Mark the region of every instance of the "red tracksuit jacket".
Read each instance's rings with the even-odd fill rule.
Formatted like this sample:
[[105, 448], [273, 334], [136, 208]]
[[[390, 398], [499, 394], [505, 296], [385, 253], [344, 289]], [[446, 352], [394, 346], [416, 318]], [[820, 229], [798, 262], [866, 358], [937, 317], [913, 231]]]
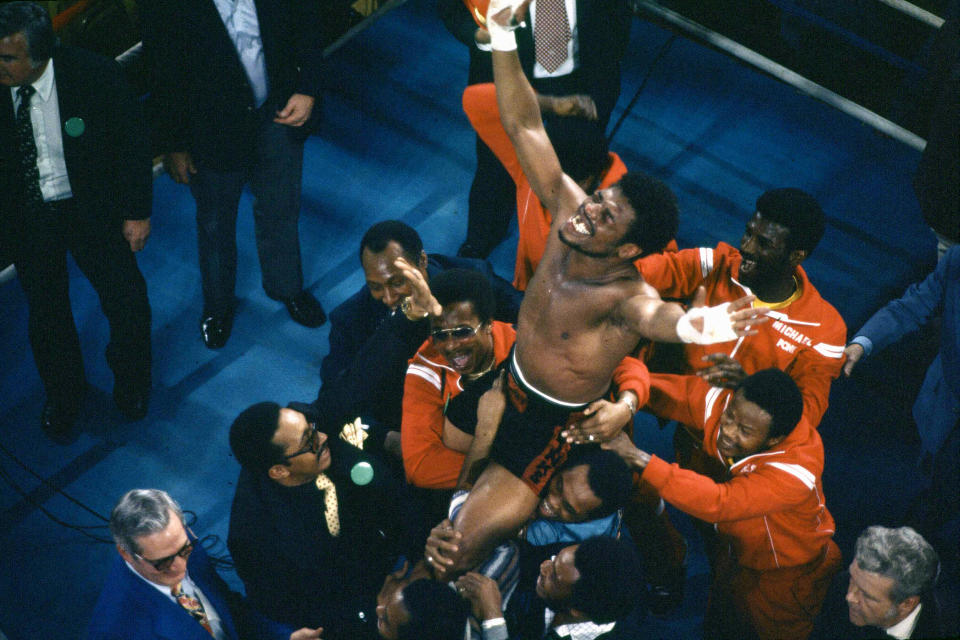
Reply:
[[[771, 312], [769, 321], [757, 326], [758, 334], [741, 338], [735, 341], [711, 345], [685, 345], [685, 353], [690, 373], [711, 365], [701, 360], [704, 355], [721, 352], [735, 358], [749, 375], [766, 368], [776, 367], [788, 373], [799, 386], [804, 402], [804, 416], [811, 426], [817, 427], [828, 405], [830, 385], [842, 369], [847, 333], [845, 322], [833, 306], [822, 298], [801, 267], [797, 267], [796, 274], [802, 292], [800, 297], [787, 306]], [[691, 298], [701, 283], [707, 290], [707, 306], [733, 301], [752, 292], [736, 280], [741, 260], [740, 251], [721, 241], [716, 248], [687, 249], [674, 253], [654, 254], [637, 262], [645, 280], [658, 290], [663, 297]]]
[[749, 456], [731, 464], [723, 460], [717, 450], [720, 417], [733, 395], [733, 390], [712, 387], [695, 376], [651, 374], [651, 397], [649, 405], [656, 414], [702, 428], [704, 432], [704, 451], [729, 467], [731, 479], [721, 483], [653, 456], [640, 478], [654, 487], [663, 499], [692, 516], [716, 524], [717, 531], [731, 541], [739, 564], [760, 571], [806, 564], [817, 558], [834, 533], [834, 521], [825, 504], [821, 479], [824, 462], [824, 450], [819, 434], [804, 418], [788, 436], [772, 449]]

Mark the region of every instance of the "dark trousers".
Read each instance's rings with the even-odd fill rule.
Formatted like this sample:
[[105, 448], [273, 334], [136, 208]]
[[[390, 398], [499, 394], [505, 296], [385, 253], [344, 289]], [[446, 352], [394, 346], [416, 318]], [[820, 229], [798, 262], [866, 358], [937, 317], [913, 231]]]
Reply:
[[253, 211], [256, 243], [264, 290], [272, 299], [286, 299], [297, 295], [303, 288], [302, 272], [298, 225], [300, 206], [303, 150], [303, 141], [296, 138], [290, 127], [271, 122], [272, 111], [263, 108], [255, 142], [251, 148], [252, 157], [246, 170], [221, 171], [199, 163], [190, 184], [197, 207], [198, 248], [204, 303], [204, 314], [229, 314], [233, 310], [237, 264], [236, 222], [239, 202], [244, 184], [248, 183], [254, 196]]
[[66, 251], [70, 251], [80, 269], [96, 291], [110, 328], [110, 339], [106, 352], [107, 361], [114, 374], [115, 383], [149, 387], [151, 358], [150, 337], [151, 314], [145, 281], [119, 225], [93, 224], [78, 219], [72, 201], [44, 205], [40, 210], [26, 215], [22, 247], [14, 264], [29, 307], [28, 331], [34, 358], [49, 401], [74, 409], [79, 405], [84, 387], [84, 376], [79, 340], [70, 305]]
[[466, 243], [473, 251], [462, 254], [467, 257], [486, 258], [490, 253], [507, 235], [511, 218], [516, 213], [516, 188], [512, 179], [497, 157], [480, 138], [476, 135], [476, 152], [477, 166], [469, 194], [469, 204]]

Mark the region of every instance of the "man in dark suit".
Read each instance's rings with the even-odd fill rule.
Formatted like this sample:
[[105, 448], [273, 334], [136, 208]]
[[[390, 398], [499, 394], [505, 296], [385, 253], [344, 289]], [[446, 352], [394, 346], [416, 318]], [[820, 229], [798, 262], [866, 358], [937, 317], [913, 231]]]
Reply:
[[[605, 536], [596, 536], [577, 544], [564, 547], [537, 565], [531, 561], [532, 555], [522, 558], [520, 582], [505, 611], [501, 614], [501, 598], [495, 582], [482, 574], [470, 572], [459, 578], [456, 584], [459, 593], [471, 602], [483, 621], [485, 639], [495, 640], [517, 638], [533, 640], [542, 638], [592, 640], [603, 638], [624, 637], [616, 624], [641, 605], [643, 583], [640, 562], [631, 544], [619, 539]], [[524, 552], [533, 550], [526, 546]]]
[[412, 227], [398, 220], [386, 220], [375, 224], [367, 230], [360, 242], [359, 255], [366, 282], [363, 287], [331, 312], [330, 348], [321, 365], [322, 386], [315, 405], [322, 414], [327, 428], [336, 428], [360, 415], [370, 426], [370, 446], [377, 450], [385, 449], [395, 453], [399, 462], [399, 432], [402, 416], [402, 395], [408, 361], [429, 336], [430, 324], [426, 318], [407, 318], [401, 309], [404, 300], [410, 295], [411, 286], [395, 263], [401, 256], [417, 269], [426, 280], [448, 269], [461, 268], [482, 272], [491, 283], [496, 301], [495, 319], [515, 323], [522, 295], [510, 283], [496, 275], [488, 261], [426, 253], [420, 237]]
[[[588, 95], [594, 102], [601, 129], [605, 130], [620, 92], [620, 64], [628, 45], [632, 15], [627, 0], [554, 0], [549, 4], [542, 1], [532, 4], [525, 26], [517, 30], [518, 53], [525, 73], [539, 96], [565, 96], [577, 94]], [[565, 45], [568, 50], [555, 69], [537, 42], [547, 37], [538, 29], [538, 12], [544, 19], [548, 10], [552, 14], [558, 11], [560, 5], [565, 5], [562, 13], [571, 27], [569, 40]], [[551, 113], [545, 106], [541, 98], [541, 109], [546, 113]]]
[[814, 637], [875, 638], [939, 638], [954, 635], [944, 624], [935, 591], [935, 585], [939, 572], [939, 556], [921, 535], [909, 527], [891, 528], [871, 525], [857, 539], [853, 560], [847, 573], [841, 576], [838, 585], [846, 587], [846, 608], [841, 612], [838, 593], [828, 601]]
[[128, 419], [140, 419], [146, 414], [150, 385], [150, 310], [145, 283], [132, 252], [142, 250], [150, 231], [151, 177], [149, 150], [144, 144], [144, 127], [137, 103], [116, 62], [78, 49], [57, 46], [48, 12], [32, 2], [13, 2], [0, 5], [0, 86], [0, 120], [0, 254], [12, 257], [29, 306], [29, 336], [36, 364], [48, 398], [41, 417], [44, 430], [58, 442], [68, 440], [83, 397], [85, 385], [79, 340], [70, 307], [66, 255], [68, 249], [96, 291], [111, 328], [106, 357], [114, 375], [114, 400]]
[[321, 61], [319, 3], [288, 0], [154, 0], [140, 3], [144, 51], [153, 74], [153, 97], [156, 105], [157, 139], [167, 170], [178, 183], [189, 184], [197, 206], [198, 247], [204, 304], [201, 325], [203, 341], [211, 350], [224, 346], [232, 329], [237, 262], [236, 229], [237, 208], [244, 184], [248, 183], [255, 198], [253, 208], [256, 243], [266, 295], [285, 304], [293, 320], [309, 328], [321, 325], [327, 317], [319, 303], [303, 286], [298, 227], [301, 186], [303, 144], [318, 94]]
[[325, 640], [359, 640], [375, 636], [375, 595], [391, 565], [392, 553], [400, 537], [394, 530], [402, 503], [394, 497], [389, 475], [383, 472], [378, 460], [337, 438], [321, 432], [307, 405], [295, 404], [285, 409], [270, 401], [252, 405], [238, 415], [230, 429], [230, 446], [241, 467], [232, 506], [227, 543], [256, 618], [258, 638], [284, 638], [297, 627], [322, 625]]

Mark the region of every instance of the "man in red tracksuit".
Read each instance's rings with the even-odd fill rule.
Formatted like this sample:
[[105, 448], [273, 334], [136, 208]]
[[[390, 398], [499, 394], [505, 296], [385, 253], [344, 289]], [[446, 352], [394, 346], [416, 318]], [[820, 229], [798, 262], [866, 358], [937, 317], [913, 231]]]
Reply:
[[[721, 304], [751, 293], [757, 297], [753, 305], [770, 308], [770, 321], [756, 327], [757, 333], [726, 343], [710, 345], [655, 345], [654, 359], [648, 363], [652, 370], [697, 374], [715, 386], [733, 388], [746, 376], [771, 366], [787, 372], [801, 390], [806, 422], [817, 428], [828, 404], [830, 385], [841, 371], [847, 327], [837, 310], [819, 294], [801, 265], [817, 245], [824, 232], [824, 212], [813, 197], [797, 188], [769, 190], [758, 198], [755, 213], [747, 223], [739, 250], [721, 241], [714, 249], [705, 247], [647, 256], [636, 263], [646, 281], [657, 289], [664, 298], [689, 299], [703, 285], [710, 305]], [[703, 436], [690, 422], [682, 422], [675, 434], [676, 457], [683, 467], [707, 474], [718, 480], [724, 471], [699, 449]], [[678, 581], [682, 568], [660, 567], [667, 602], [677, 603], [680, 595]], [[713, 533], [705, 527], [699, 527], [711, 549]], [[678, 536], [668, 526], [658, 536]], [[633, 503], [642, 510], [643, 498], [638, 494]], [[644, 530], [646, 539], [653, 539], [650, 531]]]
[[801, 266], [824, 234], [824, 214], [813, 197], [798, 189], [787, 188], [768, 191], [758, 198], [755, 213], [748, 222], [738, 250], [722, 241], [716, 248], [688, 249], [670, 254], [655, 254], [639, 260], [638, 265], [645, 280], [657, 289], [664, 298], [691, 298], [699, 286], [705, 286], [708, 305], [722, 304], [752, 293], [757, 297], [753, 304], [770, 308], [770, 321], [757, 327], [757, 333], [728, 343], [702, 346], [685, 344], [680, 371], [699, 374], [714, 385], [732, 388], [744, 377], [764, 368], [775, 367], [787, 372], [797, 384], [803, 396], [804, 416], [811, 426], [817, 427], [827, 407], [830, 385], [842, 369], [847, 326], [834, 307], [821, 297]]
[[[446, 293], [457, 280], [443, 273], [432, 281], [433, 291], [444, 308], [444, 315], [432, 327], [432, 335], [409, 361], [404, 386], [401, 438], [401, 449], [407, 481], [415, 486], [432, 489], [454, 489], [466, 454], [443, 443], [443, 430], [447, 404], [482, 373], [497, 366], [508, 356], [515, 340], [515, 331], [510, 324], [493, 320], [488, 297], [483, 295], [483, 290], [476, 293]], [[463, 327], [480, 326], [473, 335], [457, 337], [456, 331], [461, 319]], [[451, 318], [459, 306], [469, 312], [466, 318]], [[452, 319], [453, 326], [447, 328], [443, 321]], [[463, 357], [475, 353], [480, 357]]]
[[688, 514], [716, 525], [721, 544], [705, 625], [707, 637], [744, 638], [752, 634], [761, 638], [804, 638], [810, 633], [832, 577], [840, 567], [840, 551], [833, 541], [834, 521], [825, 504], [821, 479], [824, 460], [823, 445], [818, 433], [802, 415], [802, 399], [794, 381], [782, 371], [771, 367], [744, 378], [735, 390], [718, 389], [695, 376], [652, 374], [650, 407], [659, 414], [704, 429], [703, 450], [726, 469], [727, 478], [721, 483], [637, 449], [625, 434], [602, 446], [616, 450], [629, 463], [642, 470], [641, 481], [655, 488], [663, 499]]

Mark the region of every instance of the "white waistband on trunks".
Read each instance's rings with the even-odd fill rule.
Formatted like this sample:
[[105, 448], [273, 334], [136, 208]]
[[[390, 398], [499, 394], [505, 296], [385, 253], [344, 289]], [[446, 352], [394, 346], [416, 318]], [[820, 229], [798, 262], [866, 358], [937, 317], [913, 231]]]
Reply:
[[557, 399], [537, 389], [527, 381], [523, 375], [518, 363], [516, 355], [516, 349], [514, 348], [511, 354], [511, 371], [526, 390], [539, 396], [546, 401], [556, 405], [573, 409], [578, 409], [585, 408], [590, 403], [571, 403]]

